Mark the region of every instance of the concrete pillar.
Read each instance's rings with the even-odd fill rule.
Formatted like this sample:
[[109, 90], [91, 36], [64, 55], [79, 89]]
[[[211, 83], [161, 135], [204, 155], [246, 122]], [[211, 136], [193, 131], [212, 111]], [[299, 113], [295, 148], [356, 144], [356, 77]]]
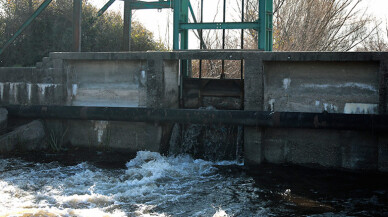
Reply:
[[147, 60], [147, 72], [146, 76], [147, 80], [146, 85], [147, 98], [146, 102], [146, 106], [152, 108], [160, 108], [163, 106], [162, 103], [164, 96], [164, 68], [163, 59], [151, 58]]
[[378, 144], [378, 170], [382, 172], [388, 172], [388, 135], [381, 134], [379, 135]]
[[81, 52], [81, 30], [82, 12], [82, 0], [74, 0], [73, 5], [73, 51], [76, 52]]
[[[258, 59], [245, 59], [245, 71], [244, 91], [245, 95], [244, 104], [244, 110], [263, 111], [264, 93], [264, 77], [263, 64], [262, 60]], [[257, 165], [261, 163], [264, 159], [263, 150], [263, 129], [259, 128], [251, 127], [244, 127], [244, 151], [245, 161], [246, 165], [251, 166]]]
[[0, 134], [2, 134], [6, 132], [7, 128], [8, 115], [8, 111], [6, 109], [2, 108], [0, 108]]
[[379, 114], [383, 114], [387, 113], [387, 107], [388, 101], [387, 97], [388, 81], [388, 59], [384, 59], [380, 61], [379, 86]]
[[67, 104], [66, 103], [67, 97], [67, 76], [64, 72], [64, 61], [61, 59], [53, 59], [53, 72], [54, 78], [53, 82], [60, 85], [55, 88], [54, 93], [55, 98], [54, 100], [54, 104], [63, 105]]
[[[388, 112], [387, 110], [388, 104], [388, 55], [385, 55], [385, 59], [384, 56], [380, 63], [380, 75], [379, 106], [379, 113], [382, 114], [387, 114]], [[388, 136], [384, 133], [380, 133], [378, 136], [378, 170], [384, 172], [388, 172]]]
[[376, 171], [378, 167], [378, 151], [377, 147], [378, 141], [375, 133], [364, 131], [349, 131], [341, 131], [340, 141], [341, 145], [342, 157], [342, 167], [347, 169], [354, 170], [369, 170]]

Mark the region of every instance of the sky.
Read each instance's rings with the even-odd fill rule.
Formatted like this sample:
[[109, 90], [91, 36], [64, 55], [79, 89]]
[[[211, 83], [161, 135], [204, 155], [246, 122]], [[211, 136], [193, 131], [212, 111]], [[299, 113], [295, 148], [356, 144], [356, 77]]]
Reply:
[[[136, 20], [140, 22], [149, 30], [153, 33], [155, 39], [172, 46], [172, 27], [173, 13], [171, 9], [164, 9], [160, 11], [156, 10], [138, 10], [134, 12], [133, 17]], [[378, 19], [384, 21], [388, 20], [388, 0], [364, 0], [363, 7], [368, 8], [369, 13], [373, 14]], [[222, 21], [222, 0], [204, 0], [204, 22], [211, 22], [215, 17], [216, 21]], [[236, 4], [237, 0], [227, 0], [228, 4], [226, 9], [231, 16], [227, 17], [227, 21], [237, 20], [238, 16], [236, 12], [237, 5]], [[123, 12], [123, 1], [116, 0], [116, 2], [108, 9], [111, 10]], [[91, 3], [99, 8], [102, 8], [104, 4], [108, 2], [108, 0], [90, 0]], [[199, 42], [196, 40], [190, 40], [189, 45], [189, 49], [199, 49]], [[191, 0], [195, 12], [198, 7], [197, 3], [199, 0]], [[188, 33], [191, 39], [195, 38], [192, 32]], [[220, 13], [216, 15], [217, 6], [218, 5]], [[158, 1], [156, 0], [142, 0], [145, 1]]]

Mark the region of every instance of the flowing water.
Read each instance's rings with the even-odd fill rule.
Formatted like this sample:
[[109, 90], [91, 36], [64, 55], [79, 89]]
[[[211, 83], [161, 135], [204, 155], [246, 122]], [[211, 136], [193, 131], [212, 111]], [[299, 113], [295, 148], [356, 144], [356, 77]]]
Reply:
[[254, 170], [255, 174], [247, 174], [242, 165], [229, 161], [212, 162], [203, 160], [196, 160], [187, 155], [180, 155], [173, 157], [167, 157], [151, 152], [138, 152], [136, 157], [128, 160], [125, 166], [116, 168], [106, 168], [87, 162], [71, 165], [66, 165], [58, 162], [38, 163], [15, 158], [0, 158], [0, 216], [165, 216], [311, 216], [388, 216], [387, 176], [381, 175], [348, 174], [322, 170], [314, 170], [285, 166], [263, 166]]

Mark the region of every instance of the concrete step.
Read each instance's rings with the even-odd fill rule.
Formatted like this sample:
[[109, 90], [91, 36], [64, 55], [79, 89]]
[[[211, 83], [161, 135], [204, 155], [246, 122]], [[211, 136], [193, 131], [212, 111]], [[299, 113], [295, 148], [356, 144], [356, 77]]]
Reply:
[[53, 67], [53, 63], [51, 58], [49, 57], [44, 57], [42, 60], [42, 67], [47, 68], [51, 68]]
[[36, 68], [40, 69], [41, 67], [42, 69], [43, 63], [41, 62], [37, 62], [36, 64]]

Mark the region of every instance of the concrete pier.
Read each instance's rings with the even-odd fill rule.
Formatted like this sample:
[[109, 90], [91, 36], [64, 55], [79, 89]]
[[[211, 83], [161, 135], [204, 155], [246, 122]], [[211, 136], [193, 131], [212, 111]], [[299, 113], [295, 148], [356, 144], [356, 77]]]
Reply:
[[[305, 52], [285, 53], [248, 51], [183, 51], [179, 52], [85, 53], [52, 53], [34, 68], [0, 68], [0, 79], [1, 105], [55, 105], [150, 108], [159, 108], [174, 109], [179, 108], [179, 100], [188, 100], [193, 108], [198, 101], [195, 91], [188, 95], [181, 95], [189, 92], [179, 73], [179, 60], [196, 60], [201, 59], [224, 60], [244, 60], [244, 81], [237, 84], [244, 84], [243, 94], [233, 92], [232, 97], [237, 99], [228, 104], [222, 96], [212, 96], [213, 101], [223, 105], [222, 109], [228, 109], [227, 105], [232, 104], [231, 110], [242, 106], [246, 111], [328, 113], [351, 114], [387, 114], [387, 69], [388, 53], [333, 53]], [[276, 129], [265, 127], [244, 127], [244, 139], [245, 163], [252, 166], [263, 162], [300, 164], [357, 170], [388, 171], [388, 140], [385, 134], [374, 130], [302, 129]], [[101, 146], [133, 152], [141, 150], [161, 151], [165, 149], [172, 126], [152, 123], [105, 121], [69, 120], [67, 121], [50, 121], [49, 126], [67, 129], [66, 140], [70, 145], [84, 147]], [[243, 105], [234, 105], [243, 97]]]

